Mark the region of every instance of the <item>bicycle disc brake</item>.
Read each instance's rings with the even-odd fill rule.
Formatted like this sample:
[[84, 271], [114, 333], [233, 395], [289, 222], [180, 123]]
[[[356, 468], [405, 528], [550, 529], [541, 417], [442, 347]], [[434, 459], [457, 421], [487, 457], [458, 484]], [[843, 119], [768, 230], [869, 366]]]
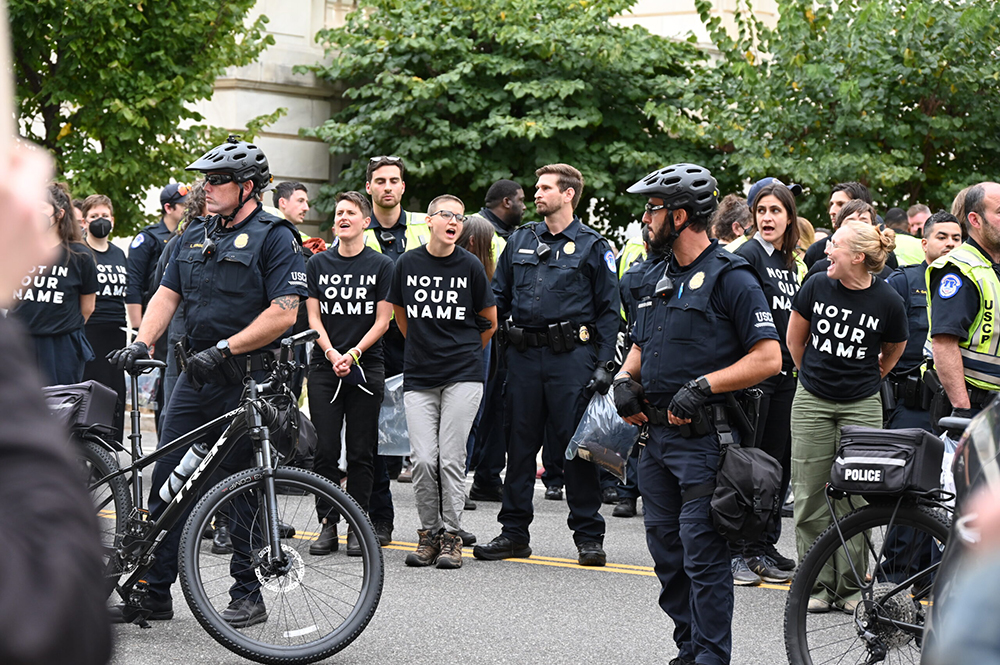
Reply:
[[270, 546], [265, 547], [257, 554], [254, 568], [258, 579], [262, 586], [273, 592], [282, 593], [291, 591], [299, 586], [304, 575], [304, 563], [300, 554], [289, 545], [282, 543], [281, 549], [286, 558], [284, 564], [277, 567], [273, 567], [267, 563], [270, 551]]

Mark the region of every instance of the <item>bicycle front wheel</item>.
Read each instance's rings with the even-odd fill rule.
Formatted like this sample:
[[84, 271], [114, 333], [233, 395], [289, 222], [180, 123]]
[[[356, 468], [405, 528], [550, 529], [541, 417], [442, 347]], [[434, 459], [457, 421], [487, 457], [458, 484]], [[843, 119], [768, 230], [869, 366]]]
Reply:
[[[308, 663], [326, 658], [346, 647], [364, 630], [377, 608], [383, 586], [383, 556], [370, 521], [355, 501], [338, 487], [315, 473], [291, 468], [275, 469], [277, 519], [280, 523], [282, 560], [277, 565], [270, 553], [263, 470], [258, 468], [232, 475], [211, 489], [198, 503], [184, 527], [180, 545], [179, 575], [187, 602], [198, 621], [221, 645], [244, 657], [263, 663]], [[323, 505], [329, 521], [341, 516], [340, 533], [345, 534], [343, 521], [358, 537], [361, 555], [348, 557], [342, 545], [337, 552], [323, 555], [309, 554], [319, 535], [318, 505]], [[219, 518], [229, 525], [232, 553], [201, 537], [202, 531]], [[232, 608], [243, 606], [244, 614], [234, 619]]]
[[75, 441], [78, 459], [82, 476], [90, 492], [96, 513], [102, 549], [105, 572], [105, 586], [108, 596], [114, 591], [120, 572], [117, 555], [117, 548], [121, 543], [133, 505], [126, 479], [122, 476], [97, 484], [99, 480], [118, 470], [119, 466], [114, 455], [99, 444], [93, 441]]
[[807, 552], [793, 579], [786, 602], [785, 629], [786, 651], [791, 665], [818, 665], [822, 663], [883, 662], [868, 659], [874, 654], [882, 653], [884, 662], [919, 662], [926, 608], [932, 603], [933, 577], [949, 534], [950, 517], [940, 509], [908, 503], [896, 507], [895, 503], [873, 503], [848, 514], [839, 523], [826, 529]]

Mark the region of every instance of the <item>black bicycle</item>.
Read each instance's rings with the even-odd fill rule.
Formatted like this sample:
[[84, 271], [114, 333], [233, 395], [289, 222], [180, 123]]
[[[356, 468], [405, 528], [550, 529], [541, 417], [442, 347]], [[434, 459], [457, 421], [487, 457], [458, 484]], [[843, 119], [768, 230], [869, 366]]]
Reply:
[[[237, 654], [261, 663], [308, 663], [327, 658], [350, 644], [368, 625], [380, 600], [384, 574], [382, 553], [368, 517], [342, 488], [309, 471], [276, 465], [269, 432], [285, 417], [292, 399], [286, 382], [298, 366], [291, 358], [292, 348], [318, 336], [311, 330], [282, 340], [278, 362], [264, 383], [247, 378], [239, 407], [148, 455], [143, 455], [136, 399], [139, 375], [164, 364], [153, 360], [138, 361], [131, 375], [131, 464], [121, 469], [117, 457], [125, 448], [92, 430], [79, 433], [81, 458], [98, 515], [104, 546], [109, 595], [115, 591], [125, 601], [124, 620], [144, 625], [150, 611], [144, 608], [145, 576], [155, 558], [159, 540], [193, 504], [194, 508], [183, 527], [179, 550], [179, 575], [184, 595], [196, 619], [215, 640]], [[204, 441], [205, 433], [220, 424], [226, 428], [155, 521], [144, 507], [141, 471], [177, 448]], [[322, 505], [328, 520], [340, 516], [358, 537], [362, 556], [350, 557], [340, 554], [313, 556], [307, 552], [319, 534], [317, 507]], [[226, 622], [222, 615], [237, 593], [260, 598], [267, 610], [266, 621], [240, 627]], [[256, 466], [232, 475], [211, 486], [211, 480], [240, 437], [250, 434]], [[228, 519], [233, 552], [217, 555], [202, 535], [219, 515]]]

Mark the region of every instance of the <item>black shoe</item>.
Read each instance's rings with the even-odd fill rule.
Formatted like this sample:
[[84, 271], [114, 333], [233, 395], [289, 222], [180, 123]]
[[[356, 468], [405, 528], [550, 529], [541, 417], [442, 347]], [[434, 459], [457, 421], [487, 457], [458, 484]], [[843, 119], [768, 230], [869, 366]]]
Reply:
[[211, 548], [211, 552], [218, 555], [231, 554], [233, 551], [233, 547], [227, 524], [221, 524], [216, 526], [214, 531], [213, 540]]
[[321, 531], [315, 542], [309, 546], [309, 554], [316, 556], [321, 556], [326, 555], [339, 550], [339, 542], [336, 522], [330, 522], [322, 524]]
[[384, 547], [390, 545], [392, 541], [392, 536], [393, 526], [391, 522], [379, 521], [378, 522], [374, 522], [373, 527], [378, 539], [380, 546]]
[[268, 615], [263, 600], [255, 603], [246, 598], [240, 600], [231, 602], [227, 609], [221, 615], [222, 619], [234, 628], [243, 628], [267, 621]]
[[764, 582], [781, 584], [788, 583], [792, 577], [792, 572], [782, 570], [773, 565], [769, 557], [763, 556], [746, 557], [746, 564], [749, 569], [760, 577]]
[[469, 498], [476, 501], [495, 502], [502, 502], [502, 497], [503, 489], [501, 484], [493, 488], [483, 488], [473, 483], [472, 487], [470, 491]]
[[763, 549], [763, 553], [773, 566], [783, 571], [790, 572], [795, 570], [797, 564], [795, 560], [784, 556], [778, 552], [774, 545], [764, 545]]
[[694, 661], [685, 659], [679, 656], [669, 661], [668, 665], [697, 665]]
[[478, 538], [473, 534], [463, 529], [459, 529], [456, 534], [461, 538], [463, 546], [471, 546], [475, 544]]
[[467, 495], [465, 498], [464, 511], [473, 511], [477, 509], [476, 503]]
[[623, 517], [628, 518], [636, 516], [637, 512], [637, 500], [629, 498], [621, 498], [611, 513], [616, 517]]
[[563, 491], [562, 487], [547, 487], [544, 494], [544, 498], [548, 500], [552, 500], [559, 501], [563, 499]]
[[[172, 607], [172, 599], [168, 598], [162, 601], [158, 601], [146, 596], [142, 602], [142, 606], [147, 609], [152, 610], [148, 620], [154, 620], [158, 621], [169, 620], [173, 619], [174, 613]], [[123, 610], [125, 605], [119, 604], [108, 608], [109, 614], [109, 621], [113, 624], [120, 624], [124, 623]]]
[[591, 541], [578, 544], [578, 561], [581, 566], [606, 566], [606, 554], [602, 547], [601, 543]]
[[482, 560], [499, 560], [511, 558], [526, 558], [531, 556], [531, 550], [527, 543], [517, 543], [502, 535], [495, 538], [486, 545], [478, 545], [474, 547], [473, 552], [475, 558]]
[[794, 502], [790, 502], [782, 505], [780, 512], [780, 516], [783, 518], [790, 518], [794, 517]]
[[214, 531], [211, 524], [207, 524], [203, 530], [202, 535], [202, 539], [212, 539], [214, 536]]
[[347, 533], [346, 554], [350, 557], [355, 557], [362, 556], [362, 550], [357, 536], [349, 526]]
[[278, 529], [279, 533], [279, 538], [286, 539], [293, 538], [296, 534], [295, 528], [290, 525], [283, 522], [279, 519]]
[[616, 504], [619, 500], [617, 489], [614, 487], [606, 487], [602, 492], [602, 503], [607, 504]]

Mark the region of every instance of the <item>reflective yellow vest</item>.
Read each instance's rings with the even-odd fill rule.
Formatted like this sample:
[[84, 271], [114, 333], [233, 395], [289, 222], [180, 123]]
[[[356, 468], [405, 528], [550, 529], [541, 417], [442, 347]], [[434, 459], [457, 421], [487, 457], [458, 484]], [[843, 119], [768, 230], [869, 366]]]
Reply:
[[[429, 241], [430, 232], [426, 220], [426, 214], [404, 211], [405, 237], [405, 252], [424, 245]], [[381, 254], [382, 249], [376, 236], [376, 230], [380, 229], [378, 222], [373, 218], [369, 228], [364, 231], [364, 240], [365, 244]]]
[[749, 237], [746, 234], [739, 236], [734, 240], [724, 246], [724, 249], [732, 253], [734, 253], [740, 246], [748, 241]]
[[[958, 268], [963, 277], [976, 285], [980, 300], [979, 309], [971, 325], [967, 339], [959, 342], [966, 382], [983, 390], [1000, 391], [1000, 337], [996, 333], [995, 327], [999, 311], [997, 305], [1000, 295], [1000, 280], [993, 268], [992, 262], [979, 251], [966, 243], [940, 258], [929, 266], [925, 274], [927, 289], [929, 330], [933, 315], [929, 282], [932, 269], [942, 268], [950, 264]], [[929, 337], [924, 349], [930, 349], [931, 342]]]
[[921, 240], [914, 237], [900, 233], [897, 233], [895, 237], [895, 248], [894, 253], [897, 259], [899, 267], [921, 264], [925, 258]]
[[646, 255], [646, 251], [642, 240], [641, 235], [627, 239], [619, 258], [618, 273], [619, 281], [629, 267], [638, 260], [645, 259]]

